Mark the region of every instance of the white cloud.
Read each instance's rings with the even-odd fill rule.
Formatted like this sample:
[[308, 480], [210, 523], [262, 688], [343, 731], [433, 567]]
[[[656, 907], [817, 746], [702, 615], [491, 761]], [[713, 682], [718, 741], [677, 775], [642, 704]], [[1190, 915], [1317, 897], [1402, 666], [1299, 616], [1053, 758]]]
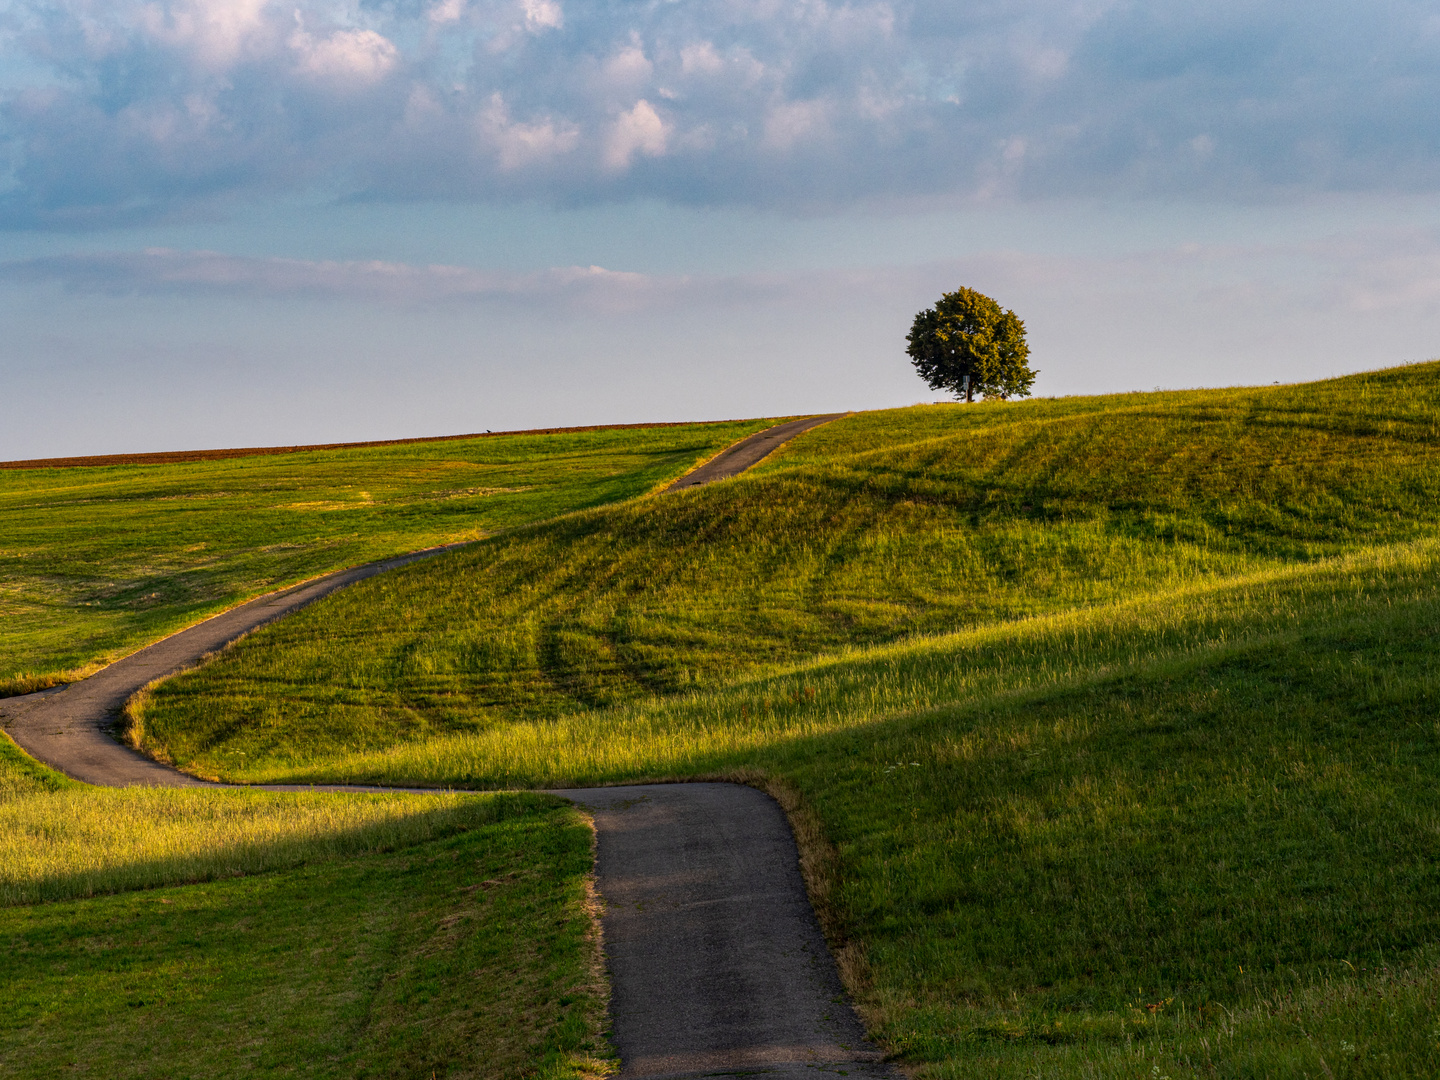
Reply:
[[716, 75], [724, 68], [724, 63], [711, 41], [701, 41], [685, 46], [680, 52], [682, 72], [687, 75]]
[[168, 45], [189, 51], [206, 67], [224, 69], [233, 65], [257, 38], [262, 39], [268, 36], [265, 16], [271, 0], [173, 0], [169, 3], [147, 3], [138, 10], [138, 23], [154, 38]]
[[0, 277], [16, 280], [57, 281], [74, 291], [115, 295], [150, 295], [201, 292], [283, 297], [304, 296], [408, 303], [503, 300], [574, 302], [601, 309], [628, 308], [685, 285], [685, 279], [662, 279], [596, 266], [563, 266], [530, 273], [490, 271], [455, 265], [418, 265], [379, 260], [334, 261], [244, 257], [211, 251], [183, 251], [153, 247], [144, 251], [62, 256], [0, 263]]
[[555, 0], [522, 0], [525, 27], [534, 34], [549, 29], [561, 29], [564, 25], [564, 17], [561, 5]]
[[478, 115], [477, 124], [485, 143], [493, 149], [502, 170], [510, 171], [568, 153], [574, 149], [579, 139], [579, 130], [576, 125], [549, 117], [530, 123], [515, 122], [511, 119], [503, 97], [496, 92]]
[[821, 100], [783, 102], [772, 107], [764, 120], [764, 141], [766, 146], [774, 150], [785, 151], [794, 147], [796, 143], [811, 137], [825, 129], [828, 109], [827, 103]]
[[396, 45], [374, 30], [339, 30], [317, 40], [300, 25], [290, 37], [289, 44], [296, 54], [300, 68], [307, 73], [324, 78], [367, 83], [379, 80], [395, 66], [398, 56]]
[[438, 24], [452, 23], [462, 19], [466, 9], [466, 0], [438, 0], [429, 10], [429, 19], [431, 23]]
[[633, 40], [630, 44], [618, 50], [605, 61], [603, 71], [606, 84], [611, 87], [621, 89], [630, 89], [648, 82], [653, 73], [653, 65], [638, 42]]
[[[1002, 0], [960, 7], [951, 0], [726, 0], [725, 4], [604, 4], [590, 0], [414, 0], [23, 0], [0, 44], [0, 94], [7, 187], [0, 194], [0, 226], [192, 211], [201, 200], [258, 198], [314, 187], [372, 198], [541, 199], [568, 204], [632, 198], [815, 208], [897, 199], [1201, 197], [1238, 201], [1323, 191], [1431, 191], [1440, 185], [1440, 140], [1434, 135], [1433, 102], [1440, 94], [1432, 15], [1416, 6], [1383, 4], [1364, 13], [1337, 0], [1304, 10], [1277, 0], [1218, 0], [1202, 9], [1177, 0], [1151, 2]], [[493, 158], [460, 152], [496, 93], [523, 122], [492, 125]], [[367, 108], [354, 109], [335, 90], [367, 88]], [[641, 156], [670, 156], [667, 170], [630, 168]]]
[[663, 155], [666, 151], [668, 132], [664, 122], [647, 100], [639, 99], [631, 109], [621, 114], [613, 123], [607, 137], [604, 161], [607, 168], [617, 171], [628, 169], [636, 152], [653, 157]]

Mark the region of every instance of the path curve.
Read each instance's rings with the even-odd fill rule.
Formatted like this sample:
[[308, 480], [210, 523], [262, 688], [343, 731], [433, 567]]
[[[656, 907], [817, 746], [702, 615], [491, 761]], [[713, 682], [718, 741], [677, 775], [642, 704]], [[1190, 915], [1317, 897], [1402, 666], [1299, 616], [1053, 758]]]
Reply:
[[817, 415], [783, 423], [752, 435], [731, 446], [712, 459], [665, 488], [666, 493], [687, 489], [738, 475], [757, 464], [782, 445], [804, 432], [847, 414], [839, 413]]
[[[0, 724], [27, 753], [78, 780], [106, 786], [197, 786], [207, 783], [172, 769], [118, 743], [110, 733], [126, 700], [149, 682], [175, 674], [244, 635], [361, 579], [465, 545], [454, 543], [342, 570], [247, 602], [135, 652], [79, 682], [28, 695], [0, 699]], [[796, 435], [844, 414], [825, 414], [782, 423], [743, 439], [665, 490], [674, 491], [733, 476], [751, 467]]]
[[198, 786], [206, 783], [160, 763], [117, 742], [110, 733], [126, 700], [149, 682], [175, 674], [196, 664], [206, 655], [351, 583], [464, 545], [454, 543], [342, 570], [256, 598], [141, 649], [78, 682], [27, 695], [0, 699], [0, 725], [26, 752], [73, 778], [101, 786]]
[[[804, 889], [795, 844], [784, 813], [770, 796], [741, 784], [700, 783], [553, 790], [592, 812], [599, 844], [596, 870], [612, 992], [612, 1037], [623, 1061], [619, 1080], [696, 1080], [742, 1073], [777, 1080], [815, 1080], [840, 1074], [867, 1080], [895, 1078], [849, 1004]], [[0, 702], [0, 725], [30, 754], [80, 780], [106, 786], [220, 786], [181, 773], [117, 743], [108, 732], [127, 698], [152, 680], [176, 673], [233, 640], [356, 581], [461, 545], [450, 545], [345, 570], [256, 599], [140, 650], [78, 683]], [[742, 441], [668, 489], [674, 491], [734, 475], [757, 463], [785, 441], [835, 416], [820, 416], [783, 424]], [[267, 790], [417, 791], [348, 785], [265, 785]]]

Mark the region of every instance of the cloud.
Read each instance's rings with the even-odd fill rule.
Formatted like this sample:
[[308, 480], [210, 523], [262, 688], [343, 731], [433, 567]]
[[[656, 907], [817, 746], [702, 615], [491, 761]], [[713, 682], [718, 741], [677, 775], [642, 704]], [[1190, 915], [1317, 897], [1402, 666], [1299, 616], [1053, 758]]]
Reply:
[[525, 25], [533, 34], [549, 29], [561, 29], [564, 25], [563, 11], [560, 4], [554, 0], [522, 0]]
[[[1019, 0], [957, 6], [952, 0], [734, 0], [721, 4], [610, 5], [594, 0], [287, 0], [11, 0], [1, 52], [0, 122], [0, 223], [21, 226], [103, 223], [318, 187], [371, 199], [540, 199], [563, 205], [639, 198], [811, 209], [879, 199], [1016, 199], [1082, 196], [1262, 200], [1328, 191], [1430, 191], [1440, 184], [1440, 132], [1431, 119], [1440, 88], [1440, 24], [1422, 4], [1382, 0], [1361, 10], [1343, 1], [1219, 0], [1199, 8], [1187, 0], [1087, 0], [1065, 5]], [[475, 131], [496, 99], [506, 103], [504, 123]]]
[[648, 101], [641, 99], [629, 110], [621, 114], [613, 123], [608, 134], [604, 163], [609, 170], [620, 171], [627, 169], [636, 153], [642, 153], [651, 157], [663, 155], [666, 149], [667, 127]]
[[318, 39], [298, 27], [289, 40], [290, 46], [296, 53], [301, 71], [324, 78], [373, 82], [381, 78], [396, 65], [397, 49], [393, 43], [373, 30], [340, 30]]
[[623, 310], [642, 303], [653, 303], [687, 286], [688, 278], [661, 279], [595, 266], [557, 267], [530, 273], [490, 271], [455, 265], [418, 265], [377, 260], [337, 261], [246, 257], [211, 251], [183, 251], [153, 247], [139, 252], [111, 252], [45, 257], [0, 263], [0, 277], [14, 281], [55, 282], [74, 292], [116, 296], [198, 294], [377, 301], [406, 304], [499, 301], [514, 302], [558, 302], [602, 310]]
[[[236, 63], [249, 47], [266, 37], [265, 10], [271, 0], [173, 0], [168, 4], [146, 4], [136, 11], [138, 27], [152, 39], [194, 59], [205, 69], [224, 70]], [[124, 25], [92, 16], [78, 20], [92, 47], [102, 54], [123, 51]]]
[[483, 140], [493, 149], [501, 170], [508, 172], [551, 159], [573, 150], [579, 140], [579, 130], [575, 125], [547, 117], [528, 123], [512, 121], [502, 96], [496, 92], [479, 115], [477, 125]]
[[74, 293], [116, 296], [210, 295], [417, 304], [523, 303], [620, 312], [677, 306], [809, 307], [851, 303], [845, 297], [923, 307], [941, 291], [964, 283], [995, 295], [1008, 306], [1024, 307], [1013, 295], [1048, 304], [1068, 297], [1110, 297], [1093, 308], [1107, 320], [1128, 304], [1133, 316], [1151, 301], [1116, 299], [1154, 297], [1175, 309], [1244, 314], [1247, 320], [1262, 319], [1267, 311], [1323, 313], [1330, 318], [1373, 318], [1389, 312], [1430, 319], [1440, 312], [1440, 229], [1370, 228], [1312, 240], [1246, 244], [1193, 244], [1106, 255], [1062, 255], [996, 250], [961, 258], [908, 265], [882, 265], [728, 275], [651, 275], [593, 266], [560, 266], [532, 272], [489, 270], [459, 265], [423, 265], [381, 260], [306, 260], [160, 248], [61, 255], [0, 262], [0, 280], [56, 284]]

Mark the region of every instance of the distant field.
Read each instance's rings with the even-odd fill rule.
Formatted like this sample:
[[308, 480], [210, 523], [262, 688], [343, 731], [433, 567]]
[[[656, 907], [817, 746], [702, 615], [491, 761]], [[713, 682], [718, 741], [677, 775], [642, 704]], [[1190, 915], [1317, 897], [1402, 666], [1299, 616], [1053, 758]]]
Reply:
[[640, 495], [769, 422], [752, 421], [475, 438], [196, 460], [80, 467], [0, 470], [0, 693], [22, 692], [72, 678], [243, 599], [329, 571], [397, 553], [483, 536], [554, 515]]
[[348, 1078], [361, 1075], [558, 1078], [603, 1075], [604, 991], [586, 894], [592, 835], [573, 809], [540, 795], [354, 795], [86, 788], [28, 762], [0, 735], [0, 996], [0, 1072], [7, 1077], [99, 1076], [112, 1077], [277, 1075]]
[[362, 584], [244, 641], [206, 667], [167, 683], [137, 709], [151, 744], [196, 771], [244, 779], [348, 779], [502, 787], [694, 776], [745, 778], [777, 792], [798, 822], [808, 879], [851, 987], [880, 1038], [926, 1077], [1431, 1076], [1440, 1045], [1440, 681], [1440, 365], [1428, 364], [1302, 386], [911, 409], [849, 417], [805, 436], [753, 475], [688, 494], [570, 514]]

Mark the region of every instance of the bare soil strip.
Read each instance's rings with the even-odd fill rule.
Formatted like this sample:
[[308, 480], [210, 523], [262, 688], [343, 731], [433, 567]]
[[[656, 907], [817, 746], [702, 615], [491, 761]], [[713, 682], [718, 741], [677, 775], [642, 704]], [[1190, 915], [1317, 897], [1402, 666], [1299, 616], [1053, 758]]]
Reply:
[[59, 458], [0, 461], [0, 469], [20, 469], [98, 467], [126, 465], [168, 464], [332, 450], [356, 449], [413, 444], [497, 438], [502, 436], [567, 434], [600, 431], [679, 427], [708, 423], [726, 423], [735, 421], [686, 421], [530, 429], [343, 443], [148, 452]]
[[[843, 1075], [869, 1080], [894, 1077], [849, 1005], [804, 888], [793, 836], [781, 808], [765, 793], [737, 784], [674, 784], [554, 791], [590, 809], [598, 836], [597, 874], [612, 991], [613, 1038], [622, 1060], [621, 1080], [683, 1080], [744, 1074], [783, 1080]], [[124, 702], [141, 687], [198, 663], [205, 655], [352, 582], [448, 549], [440, 548], [352, 568], [248, 602], [133, 654], [79, 683], [0, 701], [0, 724], [26, 752], [77, 779], [104, 786], [214, 786], [132, 751], [110, 736]], [[675, 491], [735, 475], [753, 466], [783, 443], [835, 416], [818, 416], [779, 425], [738, 443], [667, 490]], [[409, 790], [337, 785], [320, 790]]]

